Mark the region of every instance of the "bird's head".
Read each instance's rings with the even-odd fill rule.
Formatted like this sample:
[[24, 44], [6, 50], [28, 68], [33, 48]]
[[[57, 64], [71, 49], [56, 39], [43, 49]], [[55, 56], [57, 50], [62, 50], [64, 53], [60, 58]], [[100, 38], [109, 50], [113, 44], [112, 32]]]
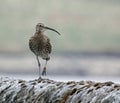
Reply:
[[39, 32], [43, 32], [48, 29], [49, 30], [51, 30], [55, 32], [60, 35], [60, 33], [54, 29], [46, 26], [42, 23], [38, 23], [36, 26], [36, 31]]

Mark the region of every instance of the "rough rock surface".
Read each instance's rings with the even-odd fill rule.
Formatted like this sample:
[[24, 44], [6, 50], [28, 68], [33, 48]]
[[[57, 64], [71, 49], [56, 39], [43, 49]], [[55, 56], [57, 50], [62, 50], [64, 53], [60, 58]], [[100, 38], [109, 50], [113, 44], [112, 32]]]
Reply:
[[20, 80], [15, 80], [8, 78], [2, 77], [4, 78], [0, 78], [0, 103], [120, 103], [120, 84], [116, 84], [112, 82], [97, 83], [92, 81], [83, 81], [77, 82], [73, 81], [67, 82], [58, 82], [51, 80], [47, 79], [35, 80], [28, 81]]

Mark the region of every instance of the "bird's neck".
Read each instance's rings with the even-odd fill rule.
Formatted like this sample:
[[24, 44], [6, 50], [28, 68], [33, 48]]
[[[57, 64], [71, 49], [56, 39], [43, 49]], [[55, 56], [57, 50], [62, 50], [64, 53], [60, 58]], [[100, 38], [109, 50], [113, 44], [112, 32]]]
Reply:
[[40, 30], [36, 30], [36, 33], [41, 33], [43, 31]]
[[38, 36], [43, 35], [43, 32], [39, 31], [36, 31], [35, 35]]

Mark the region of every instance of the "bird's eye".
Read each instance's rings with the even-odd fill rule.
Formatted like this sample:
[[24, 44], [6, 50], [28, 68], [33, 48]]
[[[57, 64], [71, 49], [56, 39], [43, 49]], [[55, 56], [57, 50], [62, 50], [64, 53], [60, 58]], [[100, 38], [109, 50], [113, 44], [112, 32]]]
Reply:
[[45, 25], [41, 24], [37, 24], [38, 27], [43, 27]]
[[42, 27], [42, 25], [39, 25], [39, 27]]

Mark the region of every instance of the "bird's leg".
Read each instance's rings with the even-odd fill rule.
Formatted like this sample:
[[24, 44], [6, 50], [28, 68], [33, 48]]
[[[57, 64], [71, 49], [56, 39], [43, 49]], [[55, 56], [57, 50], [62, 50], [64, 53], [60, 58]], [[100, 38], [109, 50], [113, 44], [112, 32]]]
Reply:
[[46, 62], [42, 72], [42, 75], [45, 76], [46, 74], [46, 68], [48, 59], [47, 61], [46, 59]]
[[41, 66], [38, 56], [36, 56], [37, 62], [38, 62], [39, 72], [39, 79], [41, 79], [41, 75], [40, 70], [41, 70]]

